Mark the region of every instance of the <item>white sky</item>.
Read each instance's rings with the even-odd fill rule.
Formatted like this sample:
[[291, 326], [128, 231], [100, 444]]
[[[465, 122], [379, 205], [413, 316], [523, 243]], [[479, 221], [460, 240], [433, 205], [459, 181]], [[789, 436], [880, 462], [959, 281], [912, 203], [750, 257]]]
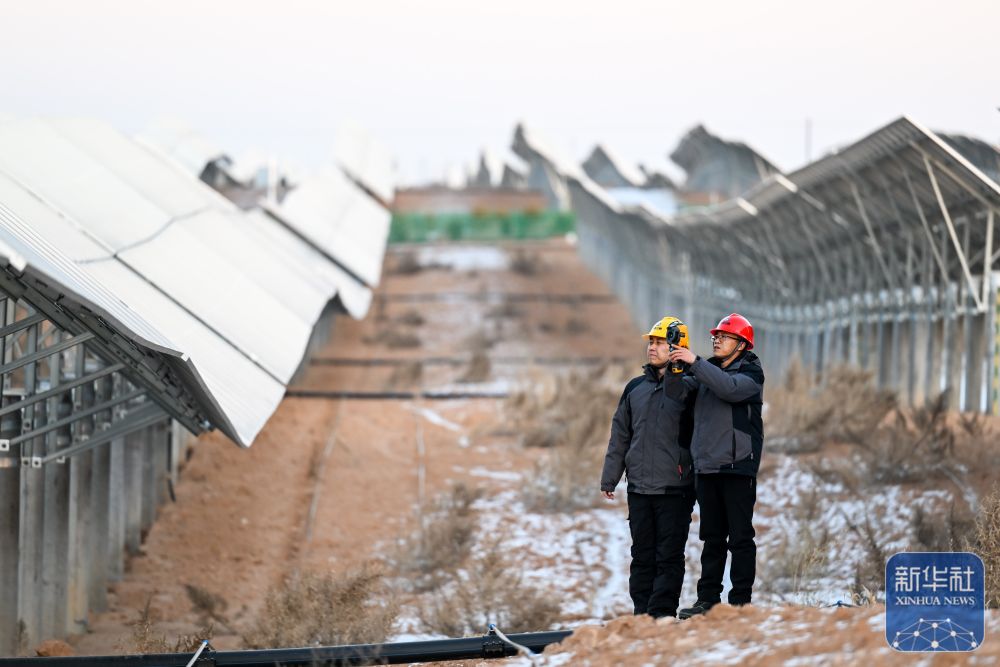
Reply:
[[235, 155], [253, 147], [317, 166], [329, 161], [337, 122], [347, 118], [363, 124], [393, 150], [405, 181], [439, 178], [450, 164], [474, 161], [481, 146], [506, 149], [516, 120], [522, 119], [566, 153], [582, 159], [596, 141], [603, 141], [624, 158], [662, 165], [681, 134], [699, 121], [723, 137], [746, 141], [786, 170], [804, 163], [806, 117], [813, 121], [812, 157], [856, 139], [904, 113], [933, 128], [966, 133], [1000, 143], [1000, 0], [845, 0], [819, 3], [802, 0], [635, 1], [595, 3], [564, 0], [424, 0], [417, 2], [319, 0], [243, 1], [0, 0], [0, 115], [84, 115], [104, 118], [126, 132], [136, 132], [161, 115], [181, 117]]

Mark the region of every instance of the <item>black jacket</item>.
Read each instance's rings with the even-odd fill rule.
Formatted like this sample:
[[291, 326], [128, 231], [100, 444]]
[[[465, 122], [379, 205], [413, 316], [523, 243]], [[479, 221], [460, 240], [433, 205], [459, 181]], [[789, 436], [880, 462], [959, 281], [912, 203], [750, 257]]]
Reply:
[[659, 494], [689, 488], [693, 483], [693, 475], [690, 442], [693, 419], [693, 402], [696, 392], [683, 380], [683, 376], [666, 373], [662, 379], [654, 367], [646, 365], [643, 375], [629, 382], [621, 398], [612, 422], [610, 439], [601, 478], [601, 491], [614, 491], [624, 471], [627, 475], [629, 492], [644, 494]]
[[698, 390], [694, 411], [694, 429], [690, 448], [697, 474], [722, 472], [756, 476], [759, 469], [763, 446], [762, 401], [764, 375], [759, 358], [752, 351], [746, 351], [726, 368], [720, 368], [720, 360], [699, 358], [690, 366], [690, 375], [685, 377], [685, 382]]

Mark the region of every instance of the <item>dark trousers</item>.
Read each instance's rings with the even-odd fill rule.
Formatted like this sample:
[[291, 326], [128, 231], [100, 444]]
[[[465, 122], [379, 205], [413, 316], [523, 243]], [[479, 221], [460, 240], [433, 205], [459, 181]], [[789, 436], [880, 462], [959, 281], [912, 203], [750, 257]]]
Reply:
[[635, 614], [649, 614], [655, 617], [676, 615], [684, 574], [684, 551], [690, 526], [694, 500], [692, 489], [683, 492], [653, 495], [628, 493], [629, 522], [632, 539], [629, 591], [633, 601]]
[[751, 592], [755, 577], [756, 547], [754, 540], [755, 532], [752, 524], [753, 510], [756, 498], [756, 478], [745, 475], [721, 473], [696, 475], [696, 490], [700, 513], [700, 539], [704, 542], [701, 560], [702, 572], [698, 585], [698, 600], [718, 603], [721, 599], [727, 550], [732, 554], [730, 573], [732, 588], [729, 594], [729, 604], [748, 604], [751, 600]]

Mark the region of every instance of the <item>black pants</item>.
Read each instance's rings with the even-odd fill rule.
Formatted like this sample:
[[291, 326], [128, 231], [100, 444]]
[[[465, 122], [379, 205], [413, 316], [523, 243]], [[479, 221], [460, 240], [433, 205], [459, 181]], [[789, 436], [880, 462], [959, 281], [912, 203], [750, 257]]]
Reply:
[[750, 602], [755, 575], [756, 556], [755, 533], [752, 523], [753, 509], [756, 498], [756, 478], [746, 475], [720, 473], [696, 475], [696, 490], [700, 513], [700, 539], [704, 542], [701, 560], [702, 572], [698, 585], [698, 599], [718, 603], [721, 599], [727, 550], [732, 554], [730, 573], [732, 588], [729, 594], [729, 604], [746, 604]]
[[634, 605], [634, 614], [649, 614], [655, 617], [675, 615], [684, 578], [684, 551], [690, 526], [694, 500], [692, 489], [681, 492], [651, 495], [628, 493], [629, 522], [632, 540], [629, 588]]

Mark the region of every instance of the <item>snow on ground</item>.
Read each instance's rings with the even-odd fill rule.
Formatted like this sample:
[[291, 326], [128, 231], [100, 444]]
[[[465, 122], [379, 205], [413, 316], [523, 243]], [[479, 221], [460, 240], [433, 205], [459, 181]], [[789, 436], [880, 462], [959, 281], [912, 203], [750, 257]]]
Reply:
[[417, 257], [417, 262], [422, 266], [428, 267], [445, 266], [455, 271], [488, 270], [502, 271], [509, 268], [509, 258], [507, 252], [502, 248], [494, 246], [460, 245], [434, 245], [420, 248]]

